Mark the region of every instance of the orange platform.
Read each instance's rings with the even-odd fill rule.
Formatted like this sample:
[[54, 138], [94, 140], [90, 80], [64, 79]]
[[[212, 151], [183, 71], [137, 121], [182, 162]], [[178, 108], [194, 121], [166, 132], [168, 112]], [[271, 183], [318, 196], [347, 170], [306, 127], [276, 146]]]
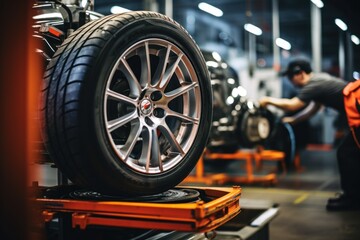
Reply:
[[39, 204], [42, 211], [43, 220], [47, 223], [66, 214], [70, 215], [72, 228], [79, 228], [85, 231], [88, 226], [95, 226], [129, 228], [150, 229], [193, 232], [209, 232], [220, 226], [234, 217], [240, 212], [240, 204], [241, 188], [237, 186], [227, 188], [213, 188], [187, 187], [201, 191], [206, 200], [200, 199], [198, 201], [186, 203], [161, 203], [139, 202], [113, 201], [101, 201], [79, 200], [56, 198], [37, 198], [35, 203]]
[[[210, 153], [209, 151], [205, 151], [203, 155], [199, 160], [196, 166], [194, 175], [189, 175], [184, 181], [184, 183], [203, 183], [209, 185], [215, 184], [234, 183], [268, 183], [272, 184], [277, 182], [276, 174], [272, 173], [260, 176], [258, 175], [254, 175], [253, 163], [255, 162], [258, 168], [260, 167], [263, 160], [281, 161], [282, 165], [285, 172], [286, 170], [284, 159], [284, 153], [279, 151], [271, 150], [262, 150], [250, 149], [248, 150], [240, 150], [234, 153]], [[246, 175], [242, 176], [231, 176], [225, 173], [210, 174], [206, 174], [204, 170], [204, 159], [217, 161], [234, 160], [245, 161]]]

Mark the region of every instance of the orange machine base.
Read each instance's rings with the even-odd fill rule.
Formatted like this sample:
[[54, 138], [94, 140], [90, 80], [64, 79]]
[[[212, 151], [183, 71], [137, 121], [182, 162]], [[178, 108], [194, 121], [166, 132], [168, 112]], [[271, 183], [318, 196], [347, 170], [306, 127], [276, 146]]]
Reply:
[[[208, 185], [230, 183], [244, 183], [249, 184], [254, 183], [258, 183], [275, 184], [277, 181], [277, 177], [275, 173], [271, 173], [264, 175], [254, 175], [253, 165], [253, 161], [256, 161], [257, 166], [262, 159], [258, 152], [254, 150], [240, 150], [234, 153], [212, 153], [205, 151], [203, 155], [199, 160], [196, 166], [194, 175], [189, 175], [182, 183], [202, 183]], [[240, 160], [246, 162], [246, 176], [231, 176], [225, 173], [209, 174], [205, 174], [204, 169], [204, 157], [208, 160]], [[266, 152], [266, 157], [269, 158], [271, 152]], [[273, 152], [280, 156], [284, 156], [274, 151]]]
[[71, 217], [71, 227], [85, 230], [88, 226], [148, 229], [166, 230], [171, 231], [196, 232], [202, 233], [211, 231], [220, 226], [234, 217], [240, 212], [240, 202], [241, 188], [237, 186], [230, 188], [213, 188], [187, 187], [200, 191], [204, 196], [200, 199], [194, 202], [184, 203], [160, 203], [138, 202], [112, 201], [79, 200], [56, 198], [38, 198], [34, 200], [42, 210], [42, 216], [45, 223], [48, 223], [57, 218], [65, 214]]

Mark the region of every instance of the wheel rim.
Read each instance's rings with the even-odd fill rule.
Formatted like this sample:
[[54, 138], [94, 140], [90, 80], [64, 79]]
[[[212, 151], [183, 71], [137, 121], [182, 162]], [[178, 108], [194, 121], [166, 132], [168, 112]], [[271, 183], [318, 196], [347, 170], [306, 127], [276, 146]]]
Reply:
[[260, 117], [259, 120], [258, 125], [258, 129], [259, 137], [263, 140], [268, 138], [270, 134], [270, 123], [268, 119], [264, 117]]
[[260, 116], [258, 116], [248, 115], [246, 121], [246, 130], [247, 138], [251, 143], [255, 143], [259, 141], [264, 140], [269, 137], [270, 133], [270, 123], [268, 119], [264, 117]]
[[115, 64], [107, 81], [104, 98], [104, 115], [106, 132], [113, 149], [117, 155], [118, 159], [131, 168], [139, 172], [153, 174], [165, 172], [177, 166], [184, 158], [194, 143], [199, 126], [202, 101], [198, 79], [194, 68], [187, 56], [174, 44], [162, 39], [146, 39], [131, 46], [120, 56]]

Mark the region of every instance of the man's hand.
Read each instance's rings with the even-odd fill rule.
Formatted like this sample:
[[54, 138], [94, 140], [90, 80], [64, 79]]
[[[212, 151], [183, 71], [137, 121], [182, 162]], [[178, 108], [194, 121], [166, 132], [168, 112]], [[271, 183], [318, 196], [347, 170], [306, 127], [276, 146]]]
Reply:
[[263, 97], [259, 99], [259, 105], [262, 107], [266, 107], [269, 103], [269, 98], [267, 97]]

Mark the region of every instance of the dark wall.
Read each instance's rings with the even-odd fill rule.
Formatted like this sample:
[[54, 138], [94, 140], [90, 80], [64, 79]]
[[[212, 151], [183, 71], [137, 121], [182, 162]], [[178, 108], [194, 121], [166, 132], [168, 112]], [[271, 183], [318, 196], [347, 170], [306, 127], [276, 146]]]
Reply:
[[34, 207], [30, 204], [29, 197], [29, 192], [27, 186], [27, 178], [29, 174], [27, 166], [31, 159], [30, 154], [30, 145], [29, 140], [32, 135], [30, 128], [29, 115], [35, 101], [36, 84], [38, 80], [36, 62], [31, 53], [34, 52], [31, 45], [31, 6], [34, 1], [24, 0], [0, 0], [0, 7], [1, 36], [0, 45], [0, 110], [1, 114], [0, 127], [0, 136], [1, 134], [0, 146], [0, 216], [2, 220], [0, 238], [8, 240], [17, 239], [41, 239], [41, 235], [35, 234], [29, 223], [37, 222], [29, 212]]

